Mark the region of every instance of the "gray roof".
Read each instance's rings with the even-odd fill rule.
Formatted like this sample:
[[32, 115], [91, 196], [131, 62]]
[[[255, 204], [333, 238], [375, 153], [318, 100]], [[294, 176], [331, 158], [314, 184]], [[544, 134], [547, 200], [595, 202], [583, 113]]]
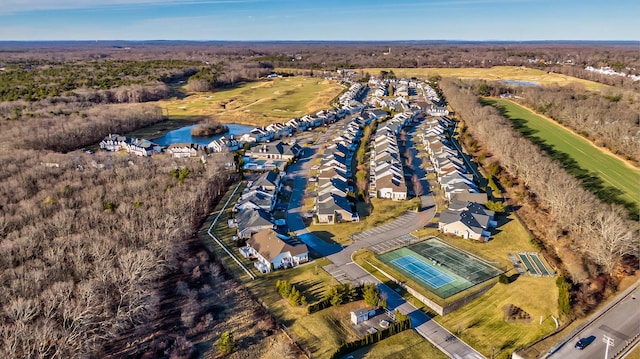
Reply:
[[253, 227], [272, 226], [271, 217], [269, 213], [261, 209], [246, 209], [236, 214], [236, 219], [238, 227], [238, 231], [241, 232], [249, 228]]
[[254, 204], [259, 207], [266, 209], [270, 209], [272, 201], [271, 200], [272, 196], [270, 193], [256, 190], [255, 190], [243, 195], [238, 201], [238, 205], [242, 206], [250, 202]]
[[260, 188], [260, 187], [264, 188], [277, 187], [279, 182], [279, 174], [271, 171], [270, 171], [261, 175], [257, 180], [253, 182], [252, 187], [253, 188]]
[[486, 209], [483, 205], [473, 202], [468, 202], [466, 203], [458, 201], [452, 201], [450, 208], [444, 211], [440, 216], [439, 220], [441, 223], [448, 224], [454, 223], [459, 221], [462, 223], [474, 232], [480, 234], [488, 227], [489, 222], [494, 214], [494, 212]]
[[318, 197], [319, 202], [317, 204], [319, 214], [333, 214], [335, 211], [340, 210], [351, 212], [351, 206], [347, 198], [331, 193], [327, 193]]

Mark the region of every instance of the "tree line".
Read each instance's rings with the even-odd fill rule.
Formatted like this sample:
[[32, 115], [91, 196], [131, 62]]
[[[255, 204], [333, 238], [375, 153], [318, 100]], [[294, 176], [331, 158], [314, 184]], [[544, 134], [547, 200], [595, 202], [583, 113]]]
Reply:
[[618, 206], [605, 204], [581, 186], [580, 182], [568, 173], [535, 145], [513, 129], [508, 119], [500, 115], [495, 108], [482, 105], [476, 95], [477, 87], [458, 80], [444, 79], [441, 86], [449, 102], [462, 122], [463, 132], [470, 138], [466, 141], [477, 154], [484, 153], [485, 163], [497, 162], [503, 171], [503, 183], [516, 203], [524, 203], [523, 208], [518, 211], [549, 252], [560, 261], [574, 283], [584, 284], [588, 278], [595, 278], [603, 274], [614, 276], [624, 262], [637, 255], [638, 241], [636, 235], [638, 226], [636, 222], [628, 220], [625, 209]]
[[[150, 159], [104, 155], [80, 155], [74, 156], [26, 150], [1, 154], [0, 162], [3, 169], [0, 181], [0, 294], [0, 357], [77, 357], [98, 355], [107, 343], [115, 340], [124, 332], [135, 329], [140, 337], [154, 329], [144, 325], [159, 314], [162, 296], [160, 284], [166, 274], [188, 267], [190, 276], [195, 277], [194, 268], [198, 267], [198, 276], [219, 275], [221, 270], [210, 266], [209, 260], [198, 261], [190, 267], [184, 263], [188, 240], [196, 233], [201, 220], [209, 211], [213, 201], [224, 193], [231, 177], [221, 168], [229, 158], [220, 157], [204, 165], [198, 161], [189, 161], [182, 164], [189, 172], [182, 182], [170, 175], [174, 160], [159, 158]], [[185, 326], [193, 325], [192, 319], [184, 317]], [[193, 320], [200, 320], [200, 311]]]
[[640, 131], [640, 96], [627, 93], [622, 91], [605, 89], [599, 92], [587, 91], [579, 86], [547, 86], [543, 87], [535, 86], [520, 86], [512, 87], [497, 83], [477, 82], [479, 94], [485, 96], [496, 96], [506, 93], [510, 93], [517, 96], [511, 99], [541, 114], [545, 115], [591, 140], [596, 144], [607, 147], [613, 152], [637, 163], [640, 162], [640, 142], [638, 138]]
[[92, 106], [88, 104], [59, 104], [48, 106], [33, 105], [25, 103], [0, 104], [0, 117], [10, 117], [10, 121], [0, 121], [0, 130], [6, 138], [2, 145], [7, 149], [18, 149], [51, 150], [61, 152], [65, 152], [98, 143], [109, 133], [116, 133], [125, 134], [132, 131], [164, 120], [161, 109], [156, 106], [143, 104], [133, 105], [104, 105]]

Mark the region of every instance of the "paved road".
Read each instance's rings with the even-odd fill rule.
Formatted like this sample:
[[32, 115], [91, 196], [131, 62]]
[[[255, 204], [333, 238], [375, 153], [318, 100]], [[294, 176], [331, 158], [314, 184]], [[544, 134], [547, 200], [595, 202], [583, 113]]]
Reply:
[[[614, 346], [609, 348], [608, 358], [612, 358], [624, 345], [627, 340], [629, 340], [640, 333], [640, 289], [637, 284], [629, 290], [623, 293], [606, 308], [604, 309], [604, 313], [600, 312], [594, 314], [594, 318], [589, 319], [589, 324], [583, 329], [574, 335], [569, 336], [566, 340], [565, 344], [547, 358], [562, 359], [566, 358], [595, 359], [602, 359], [605, 354], [605, 345], [603, 341], [604, 336], [608, 336], [614, 340]], [[592, 343], [582, 350], [576, 349], [574, 344], [581, 338], [587, 338], [592, 336], [595, 337]]]
[[313, 156], [318, 149], [314, 147], [303, 147], [303, 153], [297, 161], [289, 166], [287, 176], [293, 180], [292, 192], [287, 213], [287, 224], [290, 230], [309, 247], [315, 252], [323, 256], [328, 256], [338, 252], [342, 249], [341, 245], [328, 243], [309, 232], [303, 221], [302, 212], [303, 197], [307, 186], [307, 179]]

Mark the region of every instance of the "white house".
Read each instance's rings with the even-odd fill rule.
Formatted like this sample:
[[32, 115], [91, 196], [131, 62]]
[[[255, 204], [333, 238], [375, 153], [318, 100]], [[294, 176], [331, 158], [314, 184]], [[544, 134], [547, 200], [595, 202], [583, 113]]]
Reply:
[[207, 145], [207, 148], [213, 152], [229, 152], [239, 150], [242, 145], [242, 143], [233, 137], [221, 137], [220, 139], [214, 140]]
[[197, 157], [202, 148], [200, 145], [191, 143], [186, 143], [184, 144], [173, 144], [168, 147], [167, 152], [172, 155], [173, 158], [180, 158]]
[[245, 256], [250, 256], [254, 257], [258, 260], [255, 265], [261, 272], [266, 273], [276, 269], [293, 267], [309, 261], [309, 252], [307, 246], [296, 239], [280, 236], [272, 229], [264, 229], [250, 236], [252, 237], [246, 241], [246, 249], [240, 252]]
[[150, 156], [154, 154], [161, 153], [162, 149], [159, 145], [147, 140], [141, 139], [135, 139], [126, 145], [128, 153], [132, 153], [138, 156]]
[[128, 141], [127, 137], [116, 134], [110, 134], [101, 141], [99, 145], [102, 150], [109, 151], [118, 151], [122, 149], [126, 148]]
[[494, 212], [489, 210], [484, 206], [480, 204], [472, 202], [462, 202], [452, 201], [449, 208], [442, 213], [439, 220], [439, 228], [443, 233], [447, 233], [462, 237], [466, 239], [473, 239], [487, 241], [491, 235], [490, 228], [494, 228], [498, 223], [494, 220]]

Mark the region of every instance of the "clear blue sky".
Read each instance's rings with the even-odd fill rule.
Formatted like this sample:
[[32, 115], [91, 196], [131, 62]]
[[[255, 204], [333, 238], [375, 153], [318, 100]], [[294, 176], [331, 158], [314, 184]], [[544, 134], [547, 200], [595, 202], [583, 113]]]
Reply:
[[581, 0], [322, 0], [315, 1], [303, 0], [0, 0], [0, 40], [268, 40], [510, 40], [515, 41], [538, 40], [640, 40], [640, 0], [617, 0], [603, 1]]

